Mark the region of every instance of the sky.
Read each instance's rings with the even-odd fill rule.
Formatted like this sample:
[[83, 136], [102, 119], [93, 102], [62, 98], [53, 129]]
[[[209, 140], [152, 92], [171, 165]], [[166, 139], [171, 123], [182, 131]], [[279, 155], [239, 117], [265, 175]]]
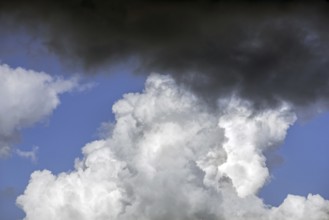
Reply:
[[[306, 219], [323, 220], [329, 219], [329, 141], [327, 133], [329, 123], [326, 48], [327, 34], [322, 25], [326, 22], [321, 3], [306, 10], [303, 4], [278, 5], [253, 3], [249, 5], [212, 3], [216, 9], [209, 9], [209, 5], [195, 1], [179, 4], [163, 1], [156, 5], [143, 0], [140, 4], [112, 2], [112, 6], [100, 1], [69, 1], [68, 5], [61, 1], [27, 7], [24, 2], [13, 1], [0, 6], [2, 30], [0, 36], [1, 51], [0, 84], [0, 220], [71, 219], [177, 219], [236, 220], [245, 219], [268, 220], [285, 219], [302, 220]], [[126, 8], [127, 20], [122, 21], [122, 10]], [[85, 12], [91, 18], [80, 21]], [[226, 9], [232, 13], [218, 15]], [[172, 23], [177, 17], [182, 21]], [[107, 15], [109, 11], [113, 12], [113, 17]], [[50, 17], [43, 12], [52, 12]]]

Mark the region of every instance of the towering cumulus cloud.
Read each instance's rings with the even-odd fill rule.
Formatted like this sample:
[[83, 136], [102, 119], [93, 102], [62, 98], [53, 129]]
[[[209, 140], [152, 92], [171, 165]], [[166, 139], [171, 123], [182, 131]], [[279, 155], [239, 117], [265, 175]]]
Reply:
[[11, 143], [17, 138], [19, 130], [25, 127], [28, 127], [50, 115], [59, 103], [59, 94], [66, 92], [77, 86], [76, 80], [70, 80], [56, 79], [45, 73], [19, 68], [13, 69], [3, 63], [0, 67], [0, 132], [0, 157], [4, 157], [11, 153]]
[[217, 100], [218, 110], [206, 107], [200, 98], [176, 83], [171, 77], [154, 74], [147, 79], [144, 92], [126, 95], [112, 107], [116, 120], [109, 137], [89, 143], [83, 149], [83, 158], [75, 160], [75, 170], [55, 176], [48, 170], [34, 172], [24, 194], [17, 198], [17, 203], [26, 213], [26, 220], [37, 220], [41, 219], [60, 220], [129, 220], [133, 219], [148, 220], [296, 220], [327, 220], [329, 216], [329, 202], [318, 195], [310, 195], [306, 198], [289, 194], [280, 207], [268, 207], [256, 195], [258, 189], [263, 186], [269, 175], [263, 154], [268, 148], [281, 142], [284, 138], [289, 127], [297, 119], [287, 103], [281, 103], [278, 107], [260, 112], [254, 110], [249, 102], [233, 96]]

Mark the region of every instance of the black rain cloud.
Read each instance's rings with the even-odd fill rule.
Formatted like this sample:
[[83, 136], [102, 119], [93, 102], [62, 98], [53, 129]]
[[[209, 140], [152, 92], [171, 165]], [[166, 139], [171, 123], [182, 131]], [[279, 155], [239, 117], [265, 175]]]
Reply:
[[317, 101], [328, 102], [329, 89], [328, 58], [328, 48], [329, 38], [327, 29], [329, 4], [324, 1], [311, 2], [301, 1], [168, 1], [96, 0], [63, 0], [51, 1], [32, 0], [28, 1], [14, 0], [0, 3], [1, 21], [14, 29], [20, 24], [36, 33], [50, 50], [64, 60], [70, 60], [71, 64], [82, 64], [90, 72], [105, 65], [137, 59], [139, 64], [135, 72], [144, 73], [157, 72], [171, 74], [176, 80], [207, 100], [233, 94], [248, 99], [258, 107], [271, 107], [283, 101], [299, 106], [306, 106]]

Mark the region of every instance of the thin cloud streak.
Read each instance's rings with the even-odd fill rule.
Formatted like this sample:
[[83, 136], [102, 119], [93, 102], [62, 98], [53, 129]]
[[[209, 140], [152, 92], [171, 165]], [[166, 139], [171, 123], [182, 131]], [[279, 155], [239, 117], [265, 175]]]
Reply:
[[31, 160], [32, 163], [37, 163], [37, 155], [39, 148], [40, 147], [34, 146], [31, 151], [25, 151], [18, 149], [16, 149], [16, 154], [20, 157], [30, 160]]

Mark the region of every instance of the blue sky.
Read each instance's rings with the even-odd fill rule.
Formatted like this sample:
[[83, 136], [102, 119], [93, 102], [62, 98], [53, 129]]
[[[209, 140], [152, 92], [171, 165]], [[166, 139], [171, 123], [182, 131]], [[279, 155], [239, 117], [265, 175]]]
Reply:
[[282, 161], [278, 164], [274, 166], [272, 173], [273, 178], [270, 183], [261, 190], [260, 194], [268, 204], [279, 205], [288, 193], [306, 196], [310, 193], [317, 194], [317, 193], [328, 199], [329, 197], [329, 162], [328, 158], [329, 152], [329, 137], [327, 132], [329, 128], [329, 113], [324, 113], [309, 121], [296, 123], [289, 131], [284, 143], [277, 152], [278, 155], [282, 157]]
[[[31, 128], [25, 129], [21, 132], [20, 142], [16, 146], [20, 149], [27, 151], [31, 150], [33, 146], [38, 146], [38, 161], [32, 164], [30, 160], [13, 155], [9, 158], [0, 161], [0, 173], [1, 177], [0, 188], [4, 190], [13, 188], [16, 196], [24, 190], [28, 182], [30, 174], [35, 170], [39, 170], [48, 169], [55, 173], [59, 173], [73, 169], [74, 159], [81, 156], [81, 148], [87, 143], [98, 138], [98, 130], [103, 122], [113, 121], [112, 108], [113, 103], [120, 98], [124, 93], [140, 91], [143, 87], [144, 81], [142, 77], [135, 77], [121, 69], [120, 74], [116, 74], [109, 76], [102, 76], [96, 77], [92, 82], [97, 82], [97, 86], [90, 90], [82, 92], [75, 92], [70, 94], [66, 94], [61, 97], [61, 106], [54, 112], [52, 116], [45, 121], [39, 123]], [[3, 219], [15, 219], [23, 214], [15, 205], [15, 197], [10, 197], [10, 199], [1, 202], [0, 212], [4, 215], [9, 217]]]
[[[35, 170], [41, 170], [46, 169], [50, 170], [55, 174], [73, 169], [74, 159], [81, 156], [81, 148], [87, 143], [99, 137], [99, 130], [103, 122], [113, 121], [112, 105], [126, 93], [142, 91], [144, 85], [145, 77], [133, 75], [131, 69], [125, 67], [122, 65], [114, 68], [112, 74], [107, 74], [105, 69], [103, 74], [82, 79], [83, 83], [92, 83], [94, 86], [86, 91], [63, 94], [60, 98], [61, 102], [60, 107], [54, 111], [52, 115], [45, 120], [34, 125], [33, 127], [24, 129], [20, 134], [19, 142], [14, 145], [19, 149], [29, 151], [35, 146], [39, 147], [37, 154], [38, 158], [37, 162], [33, 164], [30, 160], [17, 156], [15, 153], [6, 159], [0, 160], [0, 188], [1, 192], [0, 213], [0, 219], [13, 220], [13, 219], [22, 218], [24, 214], [15, 204], [16, 197], [23, 192], [28, 182], [31, 173]], [[1, 41], [2, 50], [0, 59], [2, 63], [7, 64], [14, 68], [21, 67], [38, 71], [43, 71], [52, 75], [60, 75], [68, 78], [68, 70], [62, 67], [57, 59], [53, 56], [45, 51], [39, 43], [34, 41], [23, 33], [18, 34], [2, 36]], [[21, 49], [19, 46], [30, 44], [31, 41], [30, 50]]]
[[[125, 93], [142, 91], [146, 77], [134, 75], [132, 69], [123, 64], [111, 69], [112, 74], [100, 74], [96, 76], [87, 77], [82, 79], [82, 83], [91, 83], [95, 85], [90, 89], [79, 92], [75, 91], [61, 95], [61, 103], [51, 116], [31, 127], [22, 130], [19, 142], [14, 145], [19, 149], [29, 151], [34, 146], [38, 146], [38, 161], [34, 163], [27, 159], [19, 157], [15, 154], [6, 159], [0, 160], [0, 220], [11, 220], [22, 218], [25, 214], [15, 206], [16, 196], [22, 193], [28, 183], [29, 177], [33, 171], [46, 169], [50, 170], [55, 174], [73, 169], [74, 159], [81, 156], [81, 148], [87, 143], [98, 138], [98, 132], [102, 122], [113, 122], [114, 118], [111, 109], [113, 104]], [[279, 205], [288, 193], [306, 196], [309, 193], [322, 195], [325, 199], [329, 199], [329, 162], [328, 158], [329, 152], [329, 113], [323, 113], [308, 121], [298, 122], [288, 130], [288, 134], [283, 144], [276, 153], [276, 161], [273, 165], [272, 174], [272, 180], [261, 190], [259, 195], [264, 199], [267, 204]], [[30, 51], [26, 50], [24, 45], [30, 41], [23, 34], [2, 36], [1, 43], [2, 50], [0, 60], [4, 63], [14, 67], [30, 68], [39, 71], [44, 71], [53, 75], [63, 75], [70, 78], [69, 71], [61, 66], [61, 62], [41, 48], [38, 42], [32, 42]], [[107, 69], [101, 71], [106, 73]]]

